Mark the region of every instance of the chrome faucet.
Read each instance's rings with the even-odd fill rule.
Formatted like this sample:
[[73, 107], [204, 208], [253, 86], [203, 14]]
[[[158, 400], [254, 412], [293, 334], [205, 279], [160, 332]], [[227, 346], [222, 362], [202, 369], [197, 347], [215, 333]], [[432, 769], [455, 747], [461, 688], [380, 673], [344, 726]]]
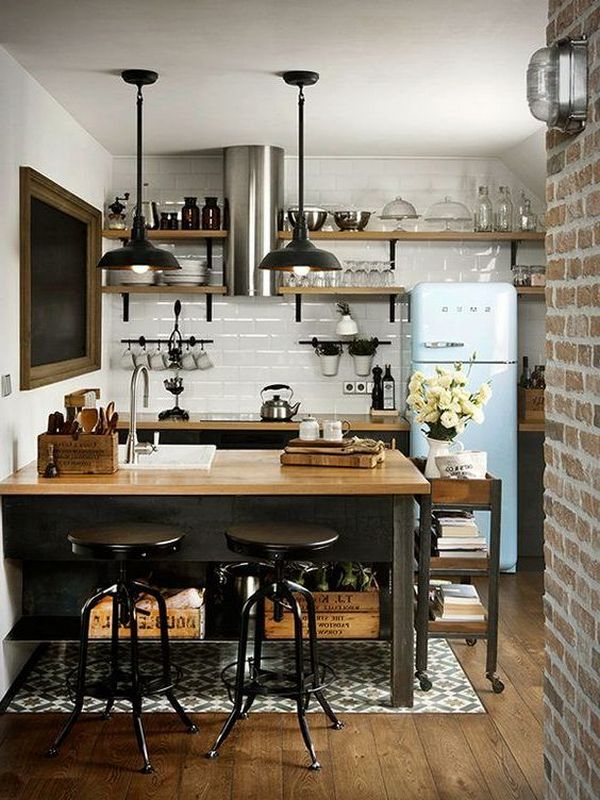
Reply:
[[139, 365], [134, 368], [131, 380], [130, 393], [129, 430], [126, 445], [126, 463], [131, 464], [137, 463], [139, 453], [149, 455], [158, 448], [150, 443], [139, 443], [137, 439], [137, 387], [139, 375], [143, 375], [144, 390], [143, 397], [143, 406], [147, 409], [149, 398], [149, 375], [147, 367], [143, 365]]

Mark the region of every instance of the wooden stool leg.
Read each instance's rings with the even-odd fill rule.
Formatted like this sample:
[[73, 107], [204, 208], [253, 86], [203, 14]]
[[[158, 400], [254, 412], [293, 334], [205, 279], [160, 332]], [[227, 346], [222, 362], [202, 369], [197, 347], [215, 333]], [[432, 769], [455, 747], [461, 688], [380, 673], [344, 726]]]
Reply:
[[131, 586], [127, 596], [128, 608], [130, 620], [130, 648], [131, 670], [131, 698], [134, 730], [140, 752], [143, 758], [144, 764], [140, 771], [145, 774], [153, 771], [149, 756], [142, 719], [142, 699], [140, 683], [139, 666], [137, 615], [135, 604], [136, 598], [136, 588]]
[[89, 623], [92, 610], [103, 598], [110, 595], [115, 587], [111, 588], [98, 593], [88, 600], [83, 607], [81, 614], [80, 647], [76, 691], [74, 708], [65, 724], [46, 753], [50, 757], [57, 756], [61, 745], [67, 737], [78, 718], [83, 707], [85, 692], [85, 681], [87, 665], [87, 658], [89, 639]]

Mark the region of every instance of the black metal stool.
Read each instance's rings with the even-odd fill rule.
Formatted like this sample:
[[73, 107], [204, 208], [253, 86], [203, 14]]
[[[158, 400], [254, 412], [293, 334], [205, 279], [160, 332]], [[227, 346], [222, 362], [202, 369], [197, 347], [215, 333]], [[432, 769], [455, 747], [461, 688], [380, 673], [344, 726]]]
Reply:
[[[273, 582], [263, 584], [247, 601], [243, 606], [237, 661], [225, 668], [222, 675], [233, 699], [233, 708], [207, 757], [213, 759], [239, 718], [246, 718], [257, 695], [273, 695], [295, 699], [300, 730], [311, 759], [310, 769], [320, 769], [305, 714], [311, 695], [315, 697], [332, 723], [332, 727], [339, 730], [343, 727], [322, 692], [334, 676], [333, 670], [326, 665], [319, 665], [317, 650], [317, 633], [314, 598], [309, 590], [284, 578], [284, 567], [287, 560], [306, 560], [337, 542], [338, 534], [325, 526], [289, 523], [251, 523], [233, 527], [226, 535], [229, 548], [236, 553], [273, 562], [275, 573]], [[295, 673], [288, 674], [265, 669], [262, 663], [267, 660], [262, 655], [264, 611], [266, 598], [274, 602], [274, 619], [281, 621], [284, 608], [291, 609], [294, 618]], [[304, 597], [308, 619], [309, 669], [304, 668], [304, 648], [301, 610], [295, 594]], [[246, 676], [246, 656], [251, 611], [256, 604], [257, 610], [252, 659], [248, 659], [249, 672]]]
[[[175, 696], [170, 661], [166, 602], [158, 590], [127, 577], [127, 561], [153, 558], [178, 550], [185, 534], [171, 526], [153, 524], [123, 523], [98, 526], [78, 530], [68, 536], [74, 553], [91, 558], [119, 561], [119, 576], [115, 584], [97, 593], [86, 602], [81, 613], [80, 650], [76, 681], [74, 709], [47, 754], [54, 757], [81, 713], [85, 695], [107, 700], [104, 715], [108, 719], [115, 699], [125, 698], [131, 702], [135, 735], [144, 763], [141, 772], [152, 772], [141, 715], [143, 697], [155, 694], [164, 694], [191, 734], [197, 732], [197, 727], [188, 716]], [[95, 606], [105, 597], [112, 597], [112, 627], [110, 669], [107, 678], [92, 684], [86, 682], [90, 616]], [[137, 614], [143, 612], [135, 606], [141, 594], [151, 595], [158, 603], [161, 647], [161, 677], [148, 680], [141, 675], [139, 666]], [[130, 673], [119, 669], [119, 624], [130, 624]]]

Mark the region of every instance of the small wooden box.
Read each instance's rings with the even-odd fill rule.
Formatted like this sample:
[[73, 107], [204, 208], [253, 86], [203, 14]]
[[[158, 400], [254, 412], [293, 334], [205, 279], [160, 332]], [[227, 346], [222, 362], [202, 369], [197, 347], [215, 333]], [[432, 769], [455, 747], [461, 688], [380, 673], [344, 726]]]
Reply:
[[544, 421], [545, 416], [544, 409], [544, 389], [526, 389], [519, 387], [518, 392], [519, 419], [525, 421]]
[[118, 470], [118, 437], [117, 433], [108, 435], [80, 434], [76, 436], [48, 434], [44, 433], [38, 436], [38, 474], [43, 475], [48, 461], [48, 445], [54, 445], [54, 461], [60, 475], [75, 474], [112, 474]]
[[[168, 629], [169, 637], [173, 639], [203, 639], [205, 635], [205, 605], [198, 608], [167, 609]], [[95, 639], [110, 639], [112, 627], [112, 598], [106, 598], [93, 609], [89, 627], [89, 637]], [[160, 638], [160, 627], [158, 611], [153, 609], [148, 616], [139, 612], [137, 616], [138, 628], [138, 634], [139, 638], [154, 639]], [[130, 627], [119, 625], [119, 638], [130, 638]]]
[[[380, 629], [380, 604], [379, 589], [362, 592], [314, 592], [313, 597], [315, 601], [318, 639], [375, 639], [379, 637]], [[294, 620], [291, 611], [285, 611], [282, 622], [274, 622], [273, 617], [273, 604], [268, 602], [265, 605], [265, 637], [269, 639], [294, 638]], [[298, 598], [303, 614], [303, 635], [308, 636], [308, 629], [304, 599]]]

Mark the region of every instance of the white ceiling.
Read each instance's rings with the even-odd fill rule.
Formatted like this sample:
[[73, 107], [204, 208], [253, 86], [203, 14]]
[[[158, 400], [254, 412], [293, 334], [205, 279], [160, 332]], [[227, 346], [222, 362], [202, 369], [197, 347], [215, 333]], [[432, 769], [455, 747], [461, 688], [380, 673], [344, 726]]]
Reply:
[[541, 126], [529, 114], [525, 98], [525, 71], [530, 54], [544, 43], [547, 0], [274, 0], [2, 0], [1, 43], [81, 124], [113, 154], [131, 154], [134, 149], [134, 91], [115, 76], [128, 66], [159, 70], [159, 82], [146, 90], [146, 153], [198, 153], [232, 144], [282, 144], [290, 154], [296, 151], [296, 95], [276, 74], [288, 69], [311, 69], [321, 72], [321, 82], [307, 90], [307, 153], [317, 155], [498, 155], [535, 132]]

